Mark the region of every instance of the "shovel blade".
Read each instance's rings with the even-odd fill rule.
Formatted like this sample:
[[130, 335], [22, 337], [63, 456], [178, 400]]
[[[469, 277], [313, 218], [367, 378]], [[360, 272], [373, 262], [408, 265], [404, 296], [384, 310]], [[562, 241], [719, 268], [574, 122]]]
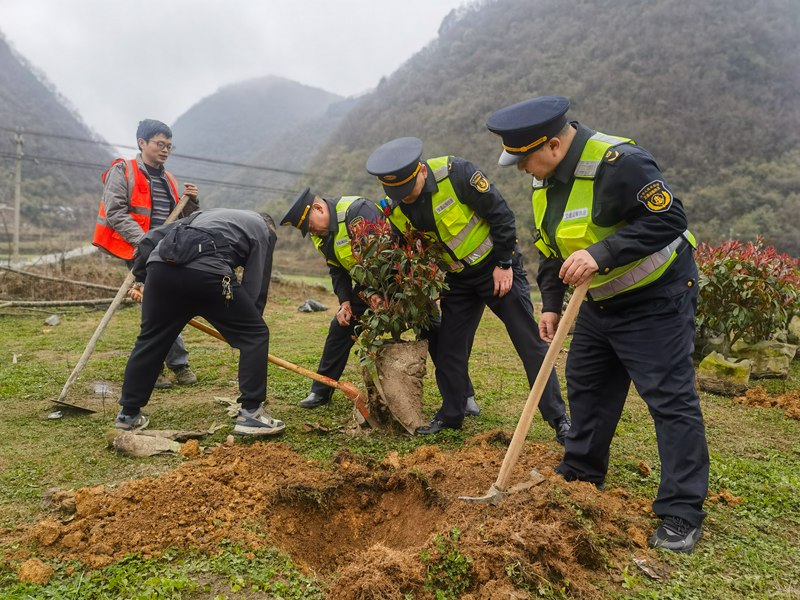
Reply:
[[494, 505], [498, 504], [508, 496], [510, 492], [508, 491], [497, 488], [493, 483], [488, 492], [483, 496], [474, 497], [464, 496], [459, 497], [460, 500], [473, 503], [481, 503]]
[[491, 486], [488, 492], [484, 496], [474, 497], [463, 496], [458, 499], [468, 502], [496, 505], [512, 494], [529, 489], [541, 483], [546, 479], [535, 468], [530, 471], [528, 480], [516, 484], [507, 489], [499, 488], [496, 483]]
[[54, 403], [64, 407], [68, 407], [72, 409], [82, 412], [91, 414], [97, 412], [97, 410], [84, 406], [68, 402], [61, 400], [53, 400]]

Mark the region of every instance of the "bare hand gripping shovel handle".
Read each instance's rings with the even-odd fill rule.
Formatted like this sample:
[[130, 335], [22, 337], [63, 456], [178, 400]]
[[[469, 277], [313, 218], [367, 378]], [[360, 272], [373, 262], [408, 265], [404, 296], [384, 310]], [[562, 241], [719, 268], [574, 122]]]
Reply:
[[[353, 402], [356, 408], [370, 426], [377, 429], [380, 426], [373, 416], [370, 415], [365, 403], [367, 399], [364, 393], [353, 384], [346, 381], [338, 381], [299, 366], [269, 354], [268, 361], [283, 368], [308, 377], [326, 385], [340, 390]], [[194, 319], [191, 319], [188, 324], [220, 340], [225, 341], [224, 337], [216, 329]]]
[[[129, 272], [89, 341], [83, 353], [63, 387], [56, 403], [68, 406], [89, 412], [97, 412], [86, 407], [66, 402], [65, 399], [71, 387], [87, 363], [100, 337], [131, 287], [135, 279], [133, 273]], [[170, 223], [177, 219], [190, 198], [184, 194], [164, 223]]]
[[551, 371], [565, 339], [576, 318], [578, 312], [587, 292], [591, 278], [575, 289], [557, 328], [528, 397], [500, 469], [497, 479], [484, 496], [476, 497], [463, 496], [459, 498], [464, 501], [497, 504], [518, 489], [524, 489], [538, 482], [532, 483], [526, 482], [510, 489], [508, 485], [511, 474], [518, 460], [534, 414], [538, 406]]

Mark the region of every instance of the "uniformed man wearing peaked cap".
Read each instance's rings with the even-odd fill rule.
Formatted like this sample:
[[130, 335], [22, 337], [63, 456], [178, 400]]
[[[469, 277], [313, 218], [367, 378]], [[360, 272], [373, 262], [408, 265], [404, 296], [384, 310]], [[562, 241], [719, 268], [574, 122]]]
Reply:
[[[326, 260], [331, 278], [333, 290], [340, 304], [339, 309], [330, 324], [317, 372], [337, 381], [345, 370], [350, 351], [354, 343], [354, 328], [366, 307], [360, 295], [361, 288], [351, 280], [349, 271], [355, 263], [351, 250], [350, 239], [351, 227], [356, 222], [383, 219], [383, 215], [375, 204], [366, 198], [351, 196], [324, 198], [315, 194], [307, 187], [296, 196], [279, 224], [296, 227], [304, 237], [310, 232], [312, 242]], [[311, 409], [327, 404], [331, 398], [334, 389], [314, 380], [308, 396], [299, 402], [300, 407]]]
[[566, 113], [570, 105], [566, 98], [558, 96], [546, 96], [524, 101], [500, 110], [492, 114], [486, 125], [488, 129], [502, 137], [503, 151], [497, 163], [503, 167], [515, 165], [526, 156], [542, 146], [546, 141], [560, 132], [567, 123]]
[[281, 221], [279, 225], [290, 225], [300, 230], [304, 238], [308, 234], [309, 228], [309, 219], [311, 208], [315, 198], [308, 187], [298, 194], [292, 202], [289, 209]]
[[[290, 225], [300, 230], [304, 236], [310, 232], [312, 241], [326, 260], [332, 281], [333, 290], [341, 304], [330, 324], [317, 372], [337, 381], [344, 371], [355, 339], [355, 326], [367, 307], [362, 296], [363, 288], [351, 278], [350, 271], [356, 263], [351, 250], [350, 237], [356, 224], [366, 221], [382, 221], [385, 217], [378, 206], [366, 198], [355, 196], [324, 198], [311, 192], [309, 188], [305, 188], [293, 201], [288, 211], [281, 221], [281, 225]], [[334, 389], [315, 380], [307, 397], [298, 404], [304, 408], [312, 409], [328, 403]], [[431, 318], [431, 328], [424, 336], [428, 341], [432, 358], [435, 364], [439, 324], [439, 317]], [[478, 415], [480, 411], [475, 399], [471, 381], [468, 386], [468, 414]]]
[[391, 141], [378, 148], [369, 158], [366, 164], [367, 171], [378, 178], [389, 198], [396, 201], [401, 201], [410, 194], [416, 183], [418, 174], [422, 166], [420, 162], [423, 148], [422, 140], [412, 137], [403, 137]]
[[629, 139], [600, 133], [565, 117], [570, 104], [564, 97], [548, 96], [530, 99], [496, 111], [487, 121], [487, 128], [502, 138], [501, 166], [513, 165], [534, 177], [532, 197], [534, 241], [540, 252], [538, 279], [544, 305], [538, 328], [543, 339], [551, 341], [559, 320], [566, 286], [591, 281], [587, 300], [580, 309], [566, 366], [567, 387], [573, 423], [566, 440], [564, 458], [556, 470], [568, 480], [585, 480], [602, 486], [608, 469], [610, 446], [632, 381], [649, 408], [655, 424], [661, 463], [661, 482], [652, 511], [663, 520], [650, 539], [651, 545], [689, 554], [702, 535], [703, 503], [708, 488], [709, 462], [703, 418], [694, 381], [692, 357], [698, 274], [692, 253], [694, 242], [681, 201], [673, 194], [652, 155]]
[[[428, 424], [415, 430], [420, 435], [434, 434], [446, 428], [460, 429], [467, 409], [468, 362], [472, 341], [485, 307], [489, 307], [504, 323], [522, 360], [530, 385], [534, 383], [547, 348], [538, 335], [531, 302], [529, 286], [516, 242], [515, 217], [502, 196], [479, 169], [463, 158], [448, 156], [422, 160], [422, 141], [416, 138], [402, 137], [391, 141], [376, 149], [367, 160], [366, 170], [378, 178], [390, 200], [383, 209], [399, 235], [409, 227], [426, 233], [441, 242], [452, 262], [446, 278], [449, 288], [441, 298], [442, 322], [438, 344], [436, 378], [443, 401], [440, 409]], [[556, 431], [557, 440], [562, 443], [570, 424], [555, 373], [552, 371], [539, 407], [543, 416]]]

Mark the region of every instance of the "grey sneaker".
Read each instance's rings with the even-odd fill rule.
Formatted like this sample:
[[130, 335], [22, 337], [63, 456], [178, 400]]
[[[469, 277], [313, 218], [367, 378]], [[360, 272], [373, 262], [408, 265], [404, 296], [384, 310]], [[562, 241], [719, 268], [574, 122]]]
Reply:
[[476, 402], [474, 395], [466, 398], [466, 403], [465, 416], [479, 416], [481, 412], [479, 407]]
[[120, 412], [116, 418], [114, 426], [116, 430], [127, 431], [136, 431], [141, 430], [147, 427], [149, 423], [149, 418], [141, 412], [134, 416], [128, 416]]
[[175, 377], [175, 382], [179, 385], [192, 385], [197, 382], [197, 378], [195, 373], [191, 369], [188, 365], [183, 365], [174, 369]]
[[173, 383], [169, 380], [163, 371], [158, 377], [156, 382], [154, 386], [157, 389], [167, 389], [172, 387]]
[[280, 434], [285, 428], [285, 422], [271, 418], [262, 405], [255, 411], [248, 411], [244, 409], [240, 409], [235, 423], [234, 434], [257, 436], [268, 436]]
[[668, 515], [664, 517], [661, 524], [651, 536], [649, 542], [651, 547], [658, 548], [664, 548], [679, 553], [691, 554], [696, 543], [702, 536], [702, 526], [694, 526], [689, 522], [682, 518]]

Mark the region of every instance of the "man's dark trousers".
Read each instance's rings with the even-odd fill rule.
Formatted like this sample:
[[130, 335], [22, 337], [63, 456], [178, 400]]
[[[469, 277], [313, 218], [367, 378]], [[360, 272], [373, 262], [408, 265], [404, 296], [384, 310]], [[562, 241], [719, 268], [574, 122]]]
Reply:
[[174, 340], [191, 318], [199, 315], [208, 320], [223, 336], [230, 345], [240, 351], [238, 376], [240, 392], [239, 402], [246, 408], [255, 408], [266, 399], [267, 362], [269, 349], [269, 330], [248, 294], [231, 275], [232, 299], [227, 302], [222, 293], [222, 275], [198, 270], [183, 266], [171, 266], [164, 263], [155, 262], [148, 264], [142, 311], [141, 330], [127, 363], [120, 402], [123, 408], [141, 408], [147, 404], [164, 360]]
[[566, 365], [567, 388], [571, 411], [572, 425], [566, 439], [565, 455], [557, 470], [567, 478], [603, 483], [608, 468], [610, 445], [624, 406], [631, 380], [646, 403], [654, 421], [661, 464], [661, 481], [653, 509], [657, 517], [678, 516], [698, 526], [705, 516], [702, 506], [708, 487], [709, 463], [704, 424], [694, 381], [694, 370], [691, 356], [694, 345], [694, 319], [697, 297], [696, 280], [691, 287], [675, 290], [665, 290], [663, 294], [614, 310], [595, 303], [584, 303], [578, 317]]
[[[350, 352], [354, 344], [355, 327], [358, 323], [358, 320], [367, 308], [364, 302], [358, 294], [361, 288], [355, 287], [351, 301], [351, 306], [353, 315], [349, 325], [345, 326], [340, 325], [336, 317], [331, 320], [328, 333], [317, 370], [318, 373], [338, 381], [346, 367]], [[330, 398], [335, 389], [322, 383], [314, 381], [310, 391], [324, 398]]]
[[[450, 426], [461, 426], [464, 416], [468, 383], [468, 361], [474, 336], [486, 306], [490, 308], [503, 322], [519, 357], [522, 361], [530, 387], [534, 384], [548, 347], [539, 336], [530, 298], [530, 289], [520, 257], [516, 257], [513, 266], [513, 284], [511, 290], [503, 297], [492, 295], [495, 287], [490, 264], [476, 274], [465, 276], [460, 273], [448, 274], [447, 279], [449, 286], [441, 301], [442, 321], [438, 342], [438, 360], [436, 372], [436, 380], [443, 399], [443, 403], [435, 418]], [[566, 411], [555, 372], [551, 371], [539, 407], [544, 420], [551, 421], [564, 415]]]

